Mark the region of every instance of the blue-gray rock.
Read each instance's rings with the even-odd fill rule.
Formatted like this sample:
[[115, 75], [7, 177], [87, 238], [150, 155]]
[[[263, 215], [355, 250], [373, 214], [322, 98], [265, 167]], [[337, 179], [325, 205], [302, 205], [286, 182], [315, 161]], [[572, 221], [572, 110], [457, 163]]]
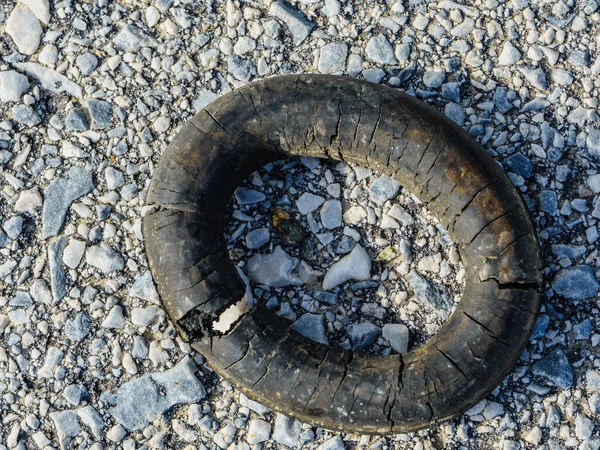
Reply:
[[364, 70], [363, 70], [362, 74], [364, 79], [372, 83], [378, 84], [385, 76], [385, 71], [382, 70], [384, 69], [376, 68], [372, 68]]
[[369, 188], [369, 198], [374, 202], [380, 205], [384, 203], [388, 200], [395, 198], [398, 194], [400, 187], [399, 183], [394, 179], [390, 177], [382, 175], [374, 180]]
[[554, 384], [565, 389], [570, 388], [573, 384], [574, 378], [571, 366], [563, 350], [559, 349], [556, 349], [542, 359], [535, 363], [532, 369], [533, 374], [544, 378]]
[[42, 119], [38, 113], [34, 110], [32, 106], [28, 105], [19, 104], [13, 106], [12, 111], [13, 119], [17, 122], [28, 127], [32, 127], [41, 123]]
[[235, 196], [237, 201], [240, 205], [244, 205], [257, 203], [262, 201], [266, 198], [264, 194], [258, 191], [241, 187], [238, 187], [235, 191]]
[[156, 46], [156, 41], [144, 33], [138, 28], [127, 23], [114, 38], [113, 41], [116, 46], [122, 50], [130, 52], [136, 52], [143, 47], [152, 47]]
[[338, 300], [338, 295], [330, 292], [322, 291], [315, 291], [314, 290], [313, 295], [318, 301], [332, 305], [336, 304]]
[[324, 344], [328, 344], [328, 341], [325, 332], [323, 315], [317, 314], [306, 313], [290, 326], [290, 328], [302, 335], [316, 342]]
[[510, 170], [526, 179], [531, 176], [533, 167], [530, 159], [525, 156], [521, 154], [517, 153], [517, 154], [512, 155], [504, 160], [504, 165], [506, 165]]
[[184, 403], [197, 402], [204, 398], [206, 394], [204, 387], [195, 374], [197, 367], [191, 358], [186, 356], [183, 360], [174, 367], [164, 372], [158, 372], [148, 373], [140, 377], [125, 383], [119, 388], [115, 395], [115, 406], [110, 409], [110, 414], [126, 429], [131, 432], [141, 429], [153, 421], [158, 419], [173, 406]]
[[301, 12], [294, 9], [282, 1], [276, 1], [270, 4], [269, 15], [274, 16], [283, 21], [287, 25], [288, 29], [292, 36], [293, 44], [296, 46], [300, 44], [308, 37], [315, 25], [315, 24], [307, 19]]
[[508, 100], [507, 93], [507, 88], [503, 87], [500, 87], [495, 90], [492, 98], [495, 105], [502, 114], [506, 113], [513, 108], [512, 102]]
[[[455, 103], [460, 103], [460, 85], [456, 82], [451, 82], [442, 84], [442, 89], [441, 93], [443, 98]], [[495, 91], [497, 92], [500, 88]]]
[[72, 439], [81, 433], [81, 428], [77, 419], [77, 413], [73, 410], [65, 410], [63, 411], [57, 411], [50, 413], [50, 417], [55, 426], [59, 444], [61, 449], [65, 449], [69, 448]]
[[48, 247], [48, 257], [51, 289], [53, 301], [54, 304], [58, 303], [64, 296], [66, 292], [66, 278], [62, 262], [62, 255], [67, 242], [67, 237], [63, 235], [56, 238], [52, 241]]
[[345, 450], [345, 446], [343, 441], [340, 435], [336, 435], [336, 436], [326, 441], [319, 446], [316, 450]]
[[245, 59], [236, 55], [228, 57], [228, 71], [232, 76], [238, 80], [243, 81], [249, 81], [254, 74], [256, 74], [256, 67], [254, 61], [250, 59]]
[[443, 68], [434, 68], [432, 69], [427, 69], [423, 76], [423, 83], [427, 88], [434, 89], [439, 88], [445, 80], [446, 74]]
[[577, 324], [573, 328], [574, 336], [575, 340], [584, 340], [589, 339], [593, 330], [593, 325], [590, 319], [585, 319], [585, 320]]
[[64, 331], [65, 335], [74, 343], [81, 342], [89, 333], [89, 320], [87, 316], [84, 312], [78, 312], [73, 319], [70, 319], [65, 322]]
[[552, 251], [556, 257], [561, 258], [570, 258], [572, 259], [577, 258], [585, 254], [586, 248], [585, 246], [575, 246], [563, 244], [556, 244], [552, 246]]
[[86, 263], [101, 270], [105, 274], [124, 269], [124, 261], [122, 255], [104, 242], [87, 248], [85, 255]]
[[72, 108], [67, 114], [65, 118], [65, 125], [69, 130], [74, 131], [85, 131], [89, 129], [89, 122], [87, 118], [84, 113], [82, 108]]
[[275, 418], [274, 430], [273, 432], [272, 439], [277, 442], [291, 448], [294, 448], [298, 442], [302, 428], [302, 422], [278, 413]]
[[411, 270], [407, 277], [410, 286], [421, 303], [428, 305], [442, 318], [447, 318], [451, 311], [454, 305], [453, 301], [441, 290], [426, 278], [422, 276], [415, 270]]
[[58, 233], [62, 225], [68, 209], [73, 201], [90, 192], [94, 187], [91, 171], [78, 167], [72, 167], [64, 177], [54, 180], [44, 191], [44, 200], [42, 214], [42, 238], [45, 239], [49, 237], [54, 236]]
[[542, 190], [539, 194], [539, 201], [540, 207], [539, 205], [540, 210], [550, 214], [555, 212], [558, 207], [558, 201], [557, 196], [555, 192], [551, 190]]
[[88, 405], [77, 409], [77, 414], [81, 422], [89, 428], [94, 436], [99, 442], [103, 437], [102, 429], [104, 428], [104, 422], [102, 418], [95, 408], [90, 405]]
[[396, 65], [396, 60], [392, 46], [384, 35], [378, 34], [370, 39], [365, 49], [367, 59], [378, 64], [387, 65]]
[[321, 222], [325, 228], [330, 229], [334, 229], [341, 226], [342, 222], [342, 206], [340, 201], [332, 199], [326, 201], [323, 205], [320, 210], [320, 214]]
[[380, 336], [382, 331], [380, 327], [368, 322], [357, 324], [351, 324], [347, 329], [352, 345], [352, 349], [355, 351], [368, 349], [376, 340]]
[[87, 76], [91, 74], [98, 66], [98, 58], [93, 54], [88, 52], [80, 55], [76, 58], [76, 63], [82, 75]]
[[397, 352], [401, 354], [406, 353], [408, 348], [409, 334], [409, 330], [405, 325], [401, 324], [388, 324], [383, 325], [382, 333], [382, 337], [388, 341], [393, 349]]
[[586, 145], [589, 152], [593, 157], [600, 158], [600, 130], [592, 129], [589, 133], [586, 139]]
[[136, 277], [133, 284], [129, 289], [128, 293], [130, 297], [138, 298], [144, 300], [148, 301], [155, 304], [159, 304], [159, 297], [154, 284], [150, 271], [146, 271], [142, 274], [137, 276]]
[[348, 253], [353, 249], [356, 244], [355, 240], [349, 236], [344, 235], [341, 238], [335, 249], [335, 252], [339, 254], [344, 254]]
[[588, 265], [581, 265], [579, 266], [573, 266], [561, 269], [556, 275], [552, 283], [552, 287], [558, 294], [570, 299], [579, 300], [594, 297], [600, 289], [600, 284], [596, 278], [592, 267]]
[[247, 234], [245, 238], [246, 243], [246, 247], [250, 249], [257, 249], [265, 245], [269, 242], [270, 237], [270, 233], [268, 228], [263, 227], [252, 231]]
[[105, 101], [95, 99], [91, 99], [86, 102], [86, 106], [91, 120], [91, 128], [100, 130], [105, 129], [111, 126], [112, 106], [111, 104]]
[[541, 68], [519, 67], [519, 71], [523, 74], [528, 82], [534, 87], [538, 89], [543, 91], [547, 89], [547, 83], [546, 76], [544, 72]]
[[570, 53], [568, 59], [568, 63], [573, 66], [578, 67], [587, 67], [590, 63], [590, 56], [588, 51], [582, 51], [575, 50]]
[[327, 44], [321, 47], [317, 68], [320, 73], [329, 74], [340, 74], [344, 72], [346, 65], [346, 61], [348, 53], [348, 48], [347, 44], [341, 41], [340, 41]]
[[550, 318], [547, 314], [543, 314], [538, 317], [531, 334], [530, 339], [538, 339], [544, 336], [550, 322]]
[[14, 216], [7, 220], [4, 224], [3, 228], [7, 235], [13, 240], [17, 239], [20, 235], [23, 229], [24, 219], [20, 216]]
[[70, 385], [65, 388], [62, 394], [65, 399], [74, 406], [78, 406], [81, 402], [84, 399], [88, 396], [88, 392], [84, 385], [79, 385], [73, 384], [75, 385]]
[[465, 114], [460, 104], [451, 102], [445, 105], [444, 114], [449, 118], [460, 126], [464, 126], [465, 120]]

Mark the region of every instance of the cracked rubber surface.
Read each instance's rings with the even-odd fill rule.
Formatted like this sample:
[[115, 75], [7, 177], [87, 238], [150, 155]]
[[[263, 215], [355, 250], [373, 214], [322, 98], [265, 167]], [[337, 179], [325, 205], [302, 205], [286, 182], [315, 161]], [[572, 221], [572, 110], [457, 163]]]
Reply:
[[[217, 372], [235, 384], [250, 397], [275, 410], [328, 429], [374, 434], [414, 431], [460, 414], [492, 392], [519, 359], [539, 312], [542, 264], [536, 232], [520, 195], [490, 155], [461, 128], [427, 105], [397, 90], [346, 77], [317, 75], [277, 76], [258, 81], [225, 94], [202, 110], [175, 136], [156, 169], [147, 195], [146, 204], [156, 206], [143, 218], [143, 231], [150, 267], [164, 305], [180, 332]], [[467, 267], [465, 294], [446, 324], [423, 346], [404, 355], [383, 356], [355, 353], [313, 342], [289, 329], [289, 323], [259, 304], [242, 316], [226, 334], [216, 333], [211, 327], [223, 311], [244, 297], [245, 287], [228, 255], [223, 233], [225, 208], [236, 187], [251, 173], [269, 161], [300, 155], [347, 161], [375, 169], [393, 177], [422, 200], [448, 230]]]

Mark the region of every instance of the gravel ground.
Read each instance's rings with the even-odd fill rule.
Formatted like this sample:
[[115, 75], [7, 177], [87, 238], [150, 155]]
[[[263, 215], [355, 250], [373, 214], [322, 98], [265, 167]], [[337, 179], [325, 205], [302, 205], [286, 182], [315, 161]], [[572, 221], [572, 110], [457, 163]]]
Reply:
[[[450, 1], [295, 1], [291, 2], [158, 0], [96, 3], [40, 0], [0, 1], [0, 449], [226, 449], [295, 448], [502, 449], [600, 449], [600, 359], [596, 355], [600, 337], [597, 305], [600, 134], [597, 114], [600, 67], [600, 10], [597, 0], [539, 2], [486, 0], [466, 6]], [[147, 268], [140, 228], [146, 186], [162, 151], [182, 124], [218, 95], [259, 77], [303, 72], [340, 73], [400, 88], [441, 110], [475, 136], [505, 169], [525, 198], [538, 228], [546, 263], [545, 305], [529, 345], [514, 370], [491, 396], [458, 419], [417, 434], [374, 437], [330, 433], [271, 412], [249, 400], [216, 375], [179, 338], [162, 309]], [[390, 195], [389, 182], [355, 168], [304, 160], [262, 169], [236, 194], [226, 232], [232, 255], [249, 274], [255, 257], [288, 258], [290, 271], [278, 272], [279, 282], [255, 272], [251, 284], [255, 297], [294, 319], [299, 332], [321, 319], [322, 332], [312, 338], [382, 353], [418, 346], [442, 322], [460, 288], [460, 262], [433, 218], [401, 190]], [[448, 301], [424, 306], [418, 293], [424, 286]], [[300, 247], [281, 226], [286, 221], [302, 231]], [[351, 274], [341, 263], [352, 255], [362, 265]], [[243, 197], [261, 194], [266, 199], [244, 204]], [[317, 250], [308, 256], [301, 249], [312, 245]], [[394, 335], [384, 331], [389, 324], [398, 326]], [[355, 328], [368, 321], [369, 330]]]

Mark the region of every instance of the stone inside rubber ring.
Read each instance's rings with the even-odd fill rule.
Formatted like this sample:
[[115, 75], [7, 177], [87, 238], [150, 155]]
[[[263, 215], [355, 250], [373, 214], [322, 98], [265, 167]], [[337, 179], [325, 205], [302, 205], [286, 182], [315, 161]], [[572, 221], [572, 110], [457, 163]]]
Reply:
[[[358, 433], [383, 434], [418, 430], [460, 414], [491, 393], [519, 359], [539, 313], [542, 264], [537, 236], [522, 198], [493, 158], [466, 132], [429, 106], [397, 90], [345, 77], [317, 75], [298, 75], [267, 78], [227, 93], [198, 113], [174, 138], [155, 171], [145, 202], [154, 207], [143, 218], [143, 231], [150, 268], [165, 307], [183, 337], [205, 357], [212, 368], [252, 398], [277, 411], [324, 428]], [[308, 156], [356, 163], [393, 177], [410, 192], [417, 196], [440, 221], [458, 248], [467, 271], [464, 295], [445, 325], [424, 346], [402, 355], [379, 356], [345, 350], [310, 341], [289, 328], [289, 323], [258, 302], [254, 306], [245, 301], [245, 285], [229, 256], [222, 232], [226, 205], [237, 186], [251, 173], [267, 162], [295, 156]]]

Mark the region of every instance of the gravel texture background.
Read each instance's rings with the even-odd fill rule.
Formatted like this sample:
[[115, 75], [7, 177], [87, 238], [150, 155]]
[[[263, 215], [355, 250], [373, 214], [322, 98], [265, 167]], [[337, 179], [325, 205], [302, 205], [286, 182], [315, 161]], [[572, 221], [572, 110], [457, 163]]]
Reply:
[[[597, 0], [524, 1], [478, 0], [467, 6], [451, 1], [259, 1], [174, 0], [81, 2], [37, 0], [0, 1], [0, 449], [222, 449], [299, 448], [333, 450], [358, 448], [441, 449], [599, 449], [600, 376], [598, 302], [599, 170], [600, 9]], [[379, 437], [333, 434], [270, 412], [250, 401], [217, 376], [180, 340], [162, 309], [147, 268], [140, 228], [145, 190], [158, 159], [179, 126], [218, 95], [259, 77], [306, 72], [346, 74], [402, 89], [439, 109], [474, 135], [506, 170], [525, 198], [537, 225], [546, 263], [545, 305], [530, 343], [514, 370], [491, 396], [458, 419], [416, 434]], [[360, 170], [329, 168], [298, 160], [293, 167], [277, 169], [273, 177], [303, 176], [305, 181], [289, 194], [288, 210], [310, 231], [309, 236], [323, 255], [322, 270], [344, 256], [337, 248], [347, 226], [373, 261], [371, 277], [376, 284], [343, 314], [321, 310], [324, 302], [291, 302], [285, 313], [323, 315], [337, 333], [328, 336], [343, 346], [348, 326], [372, 319], [377, 307], [362, 311], [366, 297], [374, 304], [400, 295], [399, 305], [419, 293], [403, 288], [412, 268], [423, 273], [445, 289], [457, 289], [458, 266], [443, 278], [418, 262], [439, 252], [438, 266], [454, 258], [429, 217], [419, 229], [432, 232], [410, 267], [375, 261], [387, 238], [400, 252], [400, 236], [415, 238], [408, 224], [382, 231], [381, 223], [392, 207], [406, 201], [392, 196], [380, 204], [369, 195], [377, 174], [358, 181]], [[333, 228], [334, 241], [326, 242], [322, 209], [302, 214], [297, 200], [307, 192], [333, 201], [337, 197], [326, 188], [339, 179], [344, 224]], [[247, 249], [247, 232], [272, 225], [266, 212], [233, 238], [240, 221], [233, 216], [226, 232], [241, 263], [248, 265], [253, 255], [271, 253], [279, 239], [271, 231], [263, 249]], [[347, 214], [354, 201], [367, 212], [363, 223], [352, 224]], [[374, 327], [389, 321], [411, 325], [411, 317], [384, 317]], [[384, 335], [369, 350], [390, 351]], [[351, 198], [356, 185], [368, 192]], [[341, 291], [352, 292], [351, 281]]]

